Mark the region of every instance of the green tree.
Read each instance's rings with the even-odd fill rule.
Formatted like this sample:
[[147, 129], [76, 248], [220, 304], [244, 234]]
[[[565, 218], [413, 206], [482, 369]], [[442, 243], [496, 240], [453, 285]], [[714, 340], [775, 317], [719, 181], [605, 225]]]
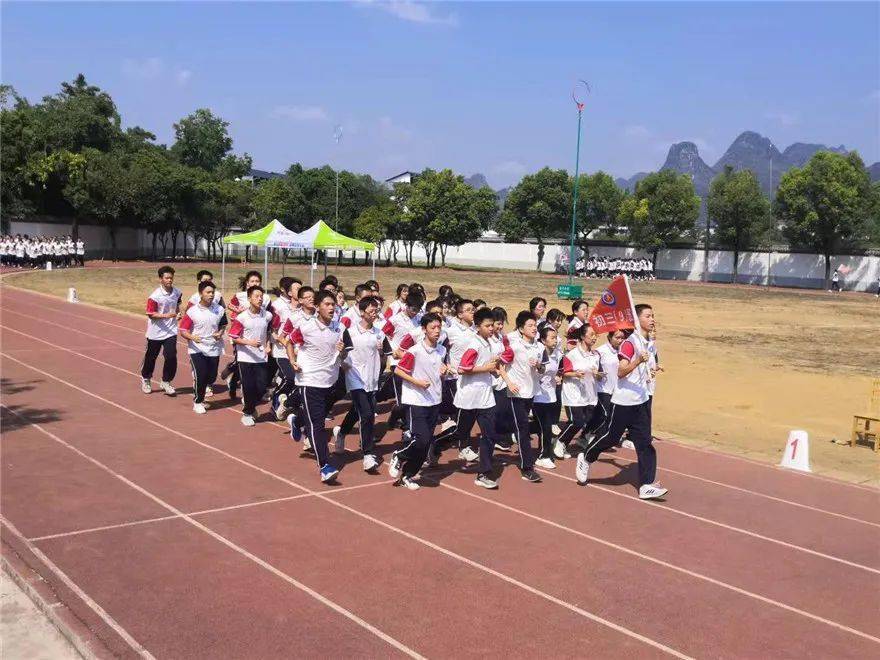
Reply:
[[621, 204], [619, 215], [619, 221], [627, 226], [631, 240], [639, 247], [651, 253], [654, 266], [656, 267], [657, 252], [671, 243], [693, 236], [695, 222], [699, 215], [700, 199], [695, 193], [693, 183], [689, 176], [669, 170], [662, 170], [650, 174], [637, 183], [634, 194], [626, 197]]
[[201, 168], [208, 171], [212, 171], [219, 167], [224, 158], [232, 148], [232, 139], [228, 134], [228, 122], [216, 116], [208, 108], [200, 108], [173, 125], [176, 140], [171, 149], [171, 153], [185, 165]]
[[721, 174], [717, 175], [711, 183], [707, 201], [708, 216], [715, 222], [715, 238], [720, 245], [734, 250], [733, 282], [737, 282], [739, 253], [755, 244], [758, 238], [767, 230], [771, 202], [764, 195], [756, 177], [751, 170], [743, 170], [736, 172], [728, 165]]
[[381, 259], [381, 253], [382, 243], [390, 237], [392, 228], [396, 220], [396, 208], [390, 200], [385, 200], [384, 202], [367, 208], [354, 220], [352, 234], [357, 238], [375, 243], [379, 250], [378, 259]]
[[543, 259], [546, 239], [563, 234], [570, 221], [571, 206], [570, 177], [564, 170], [553, 170], [546, 167], [534, 174], [525, 176], [509, 193], [496, 228], [508, 241], [519, 242], [527, 237], [534, 238], [538, 245], [537, 270], [540, 270]]
[[305, 197], [295, 182], [287, 178], [278, 178], [265, 181], [258, 185], [254, 192], [252, 203], [256, 227], [262, 226], [276, 219], [290, 229], [294, 231], [300, 231], [310, 226], [308, 215], [308, 205]]
[[783, 227], [783, 235], [795, 246], [806, 246], [822, 254], [825, 259], [825, 281], [826, 287], [830, 276], [830, 256], [836, 252], [856, 247], [868, 240], [868, 219], [872, 212], [873, 198], [869, 175], [860, 157], [854, 152], [844, 155], [828, 152], [817, 152], [803, 168], [792, 168], [781, 177], [773, 207], [774, 214]]
[[578, 247], [583, 251], [585, 259], [589, 253], [589, 235], [595, 230], [604, 227], [612, 227], [616, 222], [624, 194], [612, 177], [603, 171], [599, 171], [592, 175], [581, 175], [579, 183], [576, 230], [576, 239]]

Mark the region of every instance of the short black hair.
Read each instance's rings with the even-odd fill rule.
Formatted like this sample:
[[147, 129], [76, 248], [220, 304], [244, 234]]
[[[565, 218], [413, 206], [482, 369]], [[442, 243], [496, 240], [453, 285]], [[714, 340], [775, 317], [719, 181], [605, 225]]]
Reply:
[[577, 341], [581, 341], [586, 335], [588, 331], [591, 326], [587, 322], [579, 327], [574, 331], [574, 337]]
[[550, 332], [557, 333], [557, 331], [552, 325], [548, 324], [544, 324], [541, 328], [539, 332], [539, 339], [543, 342], [546, 338]]
[[408, 291], [409, 287], [409, 285], [404, 283], [399, 283], [396, 289], [396, 297], [399, 299], [404, 290]]
[[213, 279], [213, 274], [211, 271], [203, 269], [203, 270], [198, 271], [197, 275], [196, 276], [197, 282], [201, 281], [203, 276], [207, 275], [210, 279]]
[[380, 288], [379, 285], [377, 281], [373, 279], [372, 279], [365, 281], [363, 284], [372, 290], [377, 290], [377, 292]]
[[501, 307], [496, 307], [492, 309], [493, 318], [497, 322], [507, 323], [508, 318], [507, 313], [505, 309]]
[[651, 305], [647, 304], [638, 304], [634, 306], [636, 307], [635, 308], [636, 315], [638, 318], [645, 309], [653, 309]]
[[480, 326], [485, 320], [491, 320], [494, 324], [495, 318], [494, 314], [492, 309], [485, 307], [480, 309], [475, 312], [473, 321], [475, 326]]
[[443, 305], [443, 301], [439, 299], [435, 299], [425, 303], [425, 307], [426, 311], [432, 308], [438, 308], [438, 307], [442, 310]]
[[420, 321], [420, 326], [425, 329], [429, 324], [433, 322], [437, 322], [442, 324], [442, 319], [438, 314], [434, 313], [428, 313], [423, 315]]
[[300, 287], [300, 288], [298, 292], [298, 299], [304, 297], [305, 295], [306, 294], [310, 292], [314, 294], [315, 292], [314, 288], [308, 285]]
[[473, 301], [469, 299], [463, 298], [459, 298], [455, 303], [454, 307], [456, 315], [458, 315], [464, 307], [465, 305], [469, 304], [473, 306]]
[[328, 285], [338, 289], [338, 282], [334, 276], [331, 280], [331, 275], [322, 280], [319, 284], [319, 290], [324, 290]]
[[454, 292], [452, 286], [447, 284], [439, 286], [438, 295], [441, 298], [446, 297]]
[[485, 300], [478, 298], [473, 300], [473, 304], [475, 308], [482, 308], [487, 306], [487, 304]]
[[201, 293], [205, 290], [203, 289], [210, 287], [216, 289], [216, 284], [211, 280], [207, 280], [199, 282], [198, 287], [198, 292]]
[[529, 302], [529, 311], [534, 311], [538, 304], [543, 302], [546, 307], [547, 301], [544, 297], [533, 297]]
[[169, 273], [173, 275], [175, 274], [175, 269], [170, 266], [166, 265], [160, 267], [157, 272], [160, 279], [164, 274]]
[[264, 294], [265, 294], [265, 290], [259, 285], [254, 285], [250, 287], [249, 286], [246, 292], [248, 297], [249, 299], [254, 291], [259, 291]]
[[314, 301], [316, 306], [321, 304], [324, 300], [328, 298], [332, 299], [335, 304], [335, 295], [327, 289], [322, 289], [316, 293]]
[[416, 293], [409, 293], [406, 298], [405, 302], [407, 309], [412, 309], [417, 311], [421, 309], [424, 302], [424, 298]]
[[255, 270], [249, 270], [244, 276], [239, 278], [239, 282], [241, 290], [246, 290], [247, 286], [247, 281], [252, 277], [257, 277], [261, 283], [262, 281], [262, 276], [259, 271]]
[[535, 320], [535, 317], [533, 313], [527, 310], [523, 310], [518, 313], [516, 317], [515, 324], [516, 329], [522, 328], [528, 320]]
[[588, 301], [586, 301], [582, 299], [577, 299], [572, 302], [572, 313], [576, 313], [581, 306], [581, 305], [585, 305], [589, 306], [587, 302]]
[[289, 289], [294, 282], [292, 277], [282, 277], [279, 281], [278, 289], [282, 294], [286, 294]]
[[354, 293], [355, 299], [360, 295], [370, 291], [372, 289], [366, 284], [359, 284], [355, 286]]
[[358, 303], [358, 308], [361, 313], [365, 312], [370, 306], [376, 306], [377, 308], [381, 306], [381, 304], [377, 298], [370, 296], [364, 296]]
[[551, 322], [561, 321], [566, 317], [565, 313], [561, 310], [557, 308], [551, 308], [546, 314], [546, 321]]

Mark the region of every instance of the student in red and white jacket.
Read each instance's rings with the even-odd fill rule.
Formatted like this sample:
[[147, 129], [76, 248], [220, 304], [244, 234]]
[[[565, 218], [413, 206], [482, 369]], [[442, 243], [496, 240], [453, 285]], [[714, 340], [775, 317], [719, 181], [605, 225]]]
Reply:
[[[206, 281], [213, 282], [213, 274], [207, 270], [199, 270], [196, 276], [197, 290], [189, 299], [187, 305], [187, 309], [200, 303], [201, 297], [200, 290], [198, 290], [198, 285]], [[223, 299], [221, 291], [215, 287], [214, 297], [213, 302], [225, 308], [225, 303]]]
[[276, 298], [272, 304], [272, 320], [270, 337], [272, 342], [272, 359], [276, 366], [276, 371], [279, 375], [278, 383], [273, 390], [271, 397], [272, 408], [278, 421], [285, 419], [288, 413], [287, 400], [295, 389], [295, 373], [288, 355], [287, 345], [288, 341], [284, 332], [284, 328], [288, 320], [292, 318], [299, 308], [298, 293], [303, 282], [294, 277], [282, 277], [279, 281]]
[[175, 395], [176, 391], [171, 384], [176, 374], [177, 366], [177, 339], [178, 331], [177, 322], [180, 317], [181, 291], [173, 286], [175, 271], [171, 266], [163, 266], [158, 269], [159, 285], [150, 295], [146, 303], [146, 314], [148, 318], [146, 333], [147, 344], [141, 369], [142, 391], [148, 395], [151, 391], [151, 381], [158, 355], [161, 349], [164, 359], [161, 387], [167, 395]]
[[401, 283], [396, 287], [396, 297], [388, 306], [383, 313], [383, 317], [386, 319], [390, 319], [396, 314], [406, 309], [407, 305], [407, 298], [409, 295], [409, 285]]
[[516, 330], [508, 335], [509, 345], [501, 357], [501, 374], [507, 384], [508, 402], [519, 446], [521, 476], [524, 480], [534, 483], [541, 482], [541, 477], [534, 470], [535, 455], [532, 448], [529, 427], [529, 415], [535, 394], [539, 387], [540, 374], [543, 373], [547, 359], [544, 347], [537, 339], [537, 321], [531, 313], [525, 310], [516, 315]]
[[[383, 332], [388, 338], [394, 353], [389, 362], [393, 367], [404, 351], [401, 347], [401, 342], [419, 327], [419, 316], [424, 302], [417, 294], [409, 294], [404, 308], [389, 318], [383, 326]], [[396, 401], [388, 419], [388, 428], [393, 428], [399, 421], [403, 430], [408, 430], [408, 418], [405, 405], [402, 401], [402, 379], [394, 371], [390, 383], [378, 398], [379, 402], [387, 399], [392, 392]], [[390, 386], [391, 392], [387, 391]]]
[[346, 348], [343, 338], [343, 327], [333, 320], [335, 309], [335, 296], [331, 291], [322, 290], [315, 294], [316, 314], [310, 318], [305, 319], [294, 329], [289, 338], [291, 346], [295, 349], [295, 360], [293, 364], [302, 402], [303, 422], [316, 456], [322, 482], [331, 483], [337, 478], [339, 470], [329, 463], [328, 435], [325, 426], [325, 420], [328, 410], [327, 406], [340, 371], [340, 366], [345, 354]]
[[[495, 431], [495, 400], [493, 394], [493, 374], [497, 373], [499, 357], [494, 353], [489, 339], [494, 332], [495, 321], [492, 310], [483, 308], [474, 312], [473, 321], [475, 328], [457, 365], [459, 380], [453, 403], [458, 410], [456, 429], [460, 458], [468, 462], [479, 458], [479, 472], [475, 480], [476, 485], [489, 489], [497, 489], [497, 482], [493, 477], [492, 461]], [[471, 448], [470, 434], [475, 422], [479, 424], [481, 433], [479, 441], [479, 455]]]
[[273, 315], [262, 307], [265, 293], [261, 286], [251, 286], [247, 291], [248, 308], [238, 313], [230, 328], [229, 336], [237, 351], [237, 371], [242, 387], [243, 415], [241, 421], [244, 426], [254, 426], [256, 407], [266, 390], [268, 374], [268, 353], [272, 349], [268, 338]]
[[545, 323], [539, 331], [539, 341], [543, 344], [547, 357], [547, 363], [540, 379], [539, 389], [536, 393], [533, 404], [533, 414], [540, 440], [540, 456], [536, 461], [536, 466], [547, 469], [555, 469], [553, 449], [553, 427], [559, 423], [559, 411], [557, 397], [557, 387], [561, 382], [559, 371], [563, 357], [562, 352], [558, 347], [558, 334], [552, 324]]
[[654, 328], [654, 314], [650, 305], [641, 304], [634, 306], [639, 325], [621, 345], [619, 350], [618, 383], [611, 399], [612, 409], [609, 421], [603, 433], [596, 436], [589, 444], [586, 451], [578, 456], [576, 475], [579, 484], [587, 484], [590, 464], [596, 461], [602, 452], [617, 445], [624, 431], [628, 431], [628, 437], [634, 444], [638, 460], [639, 494], [640, 499], [656, 499], [664, 496], [668, 490], [655, 481], [657, 464], [656, 451], [652, 444], [650, 397], [652, 375], [649, 363], [649, 334]]
[[578, 299], [572, 302], [572, 315], [568, 319], [568, 324], [566, 332], [567, 346], [568, 350], [572, 349], [576, 346], [578, 341], [576, 337], [577, 330], [587, 324], [589, 306], [586, 301]]
[[624, 330], [618, 330], [614, 332], [607, 333], [607, 341], [596, 349], [599, 355], [601, 364], [601, 371], [605, 373], [605, 378], [599, 381], [598, 402], [591, 421], [586, 429], [586, 433], [594, 432], [598, 434], [602, 434], [610, 416], [612, 406], [611, 401], [612, 396], [617, 386], [619, 361], [618, 352], [622, 342], [627, 338]]
[[[567, 447], [578, 434], [586, 434], [586, 430], [593, 417], [598, 401], [598, 384], [604, 377], [598, 352], [592, 349], [598, 336], [590, 325], [583, 325], [575, 332], [576, 346], [565, 355], [562, 362], [562, 403], [565, 408], [568, 421], [556, 441], [558, 445], [556, 455], [561, 459], [567, 452]], [[586, 438], [582, 441], [586, 444]]]
[[[355, 421], [359, 423], [360, 445], [363, 456], [363, 470], [371, 473], [376, 471], [380, 463], [375, 453], [374, 423], [376, 412], [376, 397], [383, 356], [391, 355], [391, 347], [386, 336], [373, 324], [378, 316], [379, 304], [378, 299], [364, 295], [357, 304], [359, 311], [359, 321], [344, 330], [343, 343], [352, 347], [341, 364], [347, 388], [352, 404], [341, 425], [333, 428], [335, 453], [344, 453], [344, 436], [353, 429]], [[336, 450], [341, 447], [342, 452]]]
[[424, 338], [404, 353], [395, 369], [402, 381], [401, 401], [406, 406], [409, 419], [410, 438], [403, 448], [393, 453], [389, 467], [389, 474], [407, 489], [416, 490], [420, 487], [414, 478], [425, 461], [431, 446], [442, 397], [442, 377], [447, 372], [446, 349], [438, 343], [443, 320], [437, 314], [425, 314], [419, 323], [424, 330]]
[[197, 304], [188, 308], [179, 324], [179, 334], [189, 342], [188, 349], [193, 376], [194, 413], [203, 414], [207, 411], [204, 404], [207, 387], [216, 380], [222, 347], [222, 337], [227, 321], [224, 307], [216, 302], [216, 287], [212, 281], [206, 280], [199, 283], [200, 300]]
[[[230, 321], [234, 321], [237, 315], [249, 307], [247, 291], [254, 286], [262, 287], [262, 276], [257, 270], [251, 270], [246, 273], [244, 277], [239, 278], [240, 291], [233, 295], [227, 306]], [[233, 344], [233, 360], [225, 366], [220, 378], [226, 381], [230, 398], [235, 398], [239, 381], [239, 374], [237, 368], [237, 346]], [[264, 295], [261, 306], [265, 310], [269, 308], [270, 303], [269, 296]]]

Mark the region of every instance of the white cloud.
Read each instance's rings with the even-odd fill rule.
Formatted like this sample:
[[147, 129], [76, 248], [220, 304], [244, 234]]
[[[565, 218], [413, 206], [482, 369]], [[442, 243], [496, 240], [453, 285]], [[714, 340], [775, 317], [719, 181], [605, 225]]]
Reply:
[[192, 77], [192, 71], [188, 69], [178, 69], [175, 75], [175, 78], [179, 86], [186, 86]]
[[392, 119], [388, 116], [384, 116], [379, 119], [378, 126], [380, 139], [401, 142], [407, 142], [413, 139], [414, 133], [412, 130], [394, 123]]
[[329, 118], [326, 112], [321, 106], [301, 105], [284, 105], [282, 106], [276, 106], [270, 113], [271, 117], [289, 119], [295, 121], [325, 121]]
[[356, 5], [378, 9], [390, 14], [404, 21], [422, 24], [433, 24], [453, 26], [458, 25], [458, 19], [455, 13], [439, 14], [436, 10], [436, 4], [421, 3], [410, 0], [357, 0]]
[[133, 59], [127, 58], [123, 60], [122, 66], [122, 70], [125, 75], [132, 78], [145, 79], [154, 79], [159, 77], [163, 71], [163, 64], [161, 59], [156, 57], [141, 59]]
[[766, 118], [779, 123], [782, 127], [789, 127], [794, 126], [800, 123], [800, 119], [797, 114], [778, 111], [770, 111], [764, 114]]
[[651, 131], [646, 127], [642, 125], [631, 125], [625, 127], [623, 133], [625, 137], [635, 139], [645, 139], [651, 136]]
[[516, 160], [504, 160], [491, 167], [492, 172], [502, 176], [517, 177], [521, 177], [527, 170], [526, 165]]

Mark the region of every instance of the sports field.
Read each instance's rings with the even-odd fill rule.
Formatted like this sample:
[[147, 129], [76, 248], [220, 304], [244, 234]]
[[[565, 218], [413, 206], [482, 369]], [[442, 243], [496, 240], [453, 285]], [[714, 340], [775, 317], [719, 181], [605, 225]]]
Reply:
[[[636, 301], [655, 305], [660, 359], [665, 371], [658, 379], [654, 427], [655, 435], [773, 463], [778, 462], [789, 430], [801, 427], [809, 432], [813, 471], [858, 483], [880, 486], [880, 456], [865, 446], [851, 447], [833, 442], [848, 439], [853, 414], [866, 408], [872, 378], [880, 377], [880, 346], [874, 341], [880, 321], [880, 302], [875, 296], [680, 282], [657, 281], [632, 285]], [[555, 288], [565, 277], [524, 271], [512, 272], [433, 269], [378, 268], [377, 277], [386, 296], [392, 296], [398, 282], [420, 281], [431, 295], [445, 282], [462, 294], [502, 306], [514, 315], [536, 294], [548, 298], [549, 306], [570, 311], [566, 301], [555, 300]], [[4, 279], [6, 284], [64, 297], [68, 286], [76, 287], [81, 301], [143, 316], [143, 301], [155, 285], [155, 264], [137, 263], [65, 271], [28, 273]], [[349, 294], [357, 284], [372, 275], [369, 267], [331, 267]], [[201, 265], [180, 265], [175, 283], [188, 295], [194, 290], [195, 274]], [[227, 266], [226, 293], [228, 298], [245, 266]], [[594, 301], [603, 285], [597, 280], [585, 281], [585, 299]], [[308, 280], [308, 269], [303, 266], [285, 266], [284, 273]], [[270, 281], [277, 281], [282, 268], [271, 266]], [[219, 281], [220, 265], [208, 265]], [[315, 271], [316, 284], [324, 271]]]

